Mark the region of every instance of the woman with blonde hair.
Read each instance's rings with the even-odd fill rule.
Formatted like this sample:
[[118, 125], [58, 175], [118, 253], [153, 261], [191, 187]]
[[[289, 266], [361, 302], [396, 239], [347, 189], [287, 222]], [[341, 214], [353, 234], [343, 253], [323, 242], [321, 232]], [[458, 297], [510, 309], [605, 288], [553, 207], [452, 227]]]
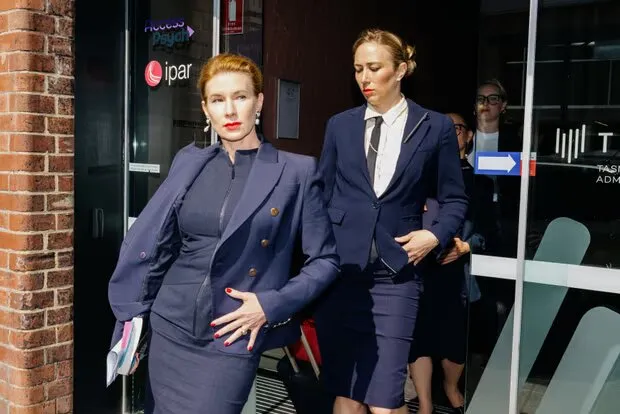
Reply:
[[[426, 109], [401, 95], [401, 82], [415, 70], [415, 49], [395, 34], [382, 30], [374, 29], [363, 31], [353, 46], [353, 63], [356, 81], [367, 103], [334, 116], [328, 121], [320, 166], [325, 185], [325, 194], [341, 263], [342, 275], [325, 297], [317, 312], [317, 330], [322, 357], [324, 382], [328, 390], [336, 396], [333, 413], [338, 414], [365, 414], [368, 407], [373, 414], [407, 413], [404, 395], [408, 357], [415, 325], [421, 286], [421, 270], [427, 260], [436, 260], [450, 244], [462, 223], [467, 207], [458, 153], [457, 137], [451, 120], [444, 115]], [[428, 230], [422, 228], [422, 215], [425, 202], [428, 197], [436, 198], [440, 206], [438, 217]]]
[[[242, 55], [222, 54], [212, 58], [201, 68], [199, 84], [207, 127], [216, 130], [221, 142], [204, 149], [189, 144], [177, 154], [167, 177], [130, 229], [123, 244], [117, 266], [109, 285], [110, 303], [118, 321], [128, 321], [137, 316], [148, 317], [152, 331], [149, 347], [147, 413], [164, 414], [192, 413], [239, 414], [250, 392], [262, 351], [287, 345], [300, 336], [300, 326], [290, 318], [320, 294], [338, 275], [338, 263], [333, 234], [324, 203], [315, 159], [278, 150], [256, 132], [263, 103], [263, 76], [255, 63]], [[299, 232], [306, 260], [298, 275], [290, 275], [293, 246]]]

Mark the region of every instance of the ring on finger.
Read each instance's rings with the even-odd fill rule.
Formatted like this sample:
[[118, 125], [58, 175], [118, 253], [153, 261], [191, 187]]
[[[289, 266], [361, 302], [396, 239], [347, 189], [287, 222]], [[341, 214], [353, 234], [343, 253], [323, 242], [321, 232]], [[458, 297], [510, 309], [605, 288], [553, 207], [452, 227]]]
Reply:
[[243, 329], [241, 332], [241, 333], [243, 336], [247, 335], [248, 331], [247, 329]]

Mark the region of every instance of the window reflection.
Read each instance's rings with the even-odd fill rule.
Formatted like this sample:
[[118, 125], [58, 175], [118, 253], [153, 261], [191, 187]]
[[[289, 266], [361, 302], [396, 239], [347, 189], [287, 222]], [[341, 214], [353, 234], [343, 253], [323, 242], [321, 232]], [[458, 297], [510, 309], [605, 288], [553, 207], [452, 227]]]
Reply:
[[[582, 264], [615, 268], [620, 267], [620, 221], [616, 207], [620, 198], [620, 176], [617, 169], [620, 164], [620, 109], [614, 107], [614, 87], [619, 81], [617, 68], [620, 63], [620, 31], [608, 16], [620, 11], [616, 2], [605, 1], [592, 4], [582, 4], [564, 8], [546, 7], [541, 8], [536, 64], [533, 150], [537, 153], [536, 177], [531, 180], [529, 232], [535, 238], [549, 221], [560, 216], [570, 217], [586, 225], [592, 236], [592, 242]], [[579, 15], [580, 21], [574, 20]]]
[[[544, 274], [538, 266], [549, 264], [534, 261], [526, 267], [522, 310], [520, 375], [525, 383], [519, 390], [519, 409], [524, 413], [573, 411], [603, 413], [620, 390], [613, 374], [620, 340], [614, 334], [620, 324], [620, 298], [616, 271], [620, 266], [620, 218], [617, 207], [620, 195], [620, 182], [616, 167], [620, 164], [620, 108], [614, 105], [615, 68], [620, 58], [620, 30], [615, 22], [620, 11], [618, 1], [583, 1], [562, 7], [551, 1], [543, 1], [539, 13], [535, 72], [532, 152], [537, 154], [536, 175], [530, 179], [528, 215], [528, 259], [579, 265], [574, 267], [549, 266]], [[551, 243], [541, 242], [542, 235], [561, 220], [566, 225], [564, 231], [582, 227], [584, 235], [560, 237]], [[527, 355], [535, 356], [533, 365], [523, 366]], [[542, 329], [543, 320], [553, 321]], [[544, 258], [538, 255], [541, 249], [547, 252]], [[584, 254], [578, 245], [586, 246]]]

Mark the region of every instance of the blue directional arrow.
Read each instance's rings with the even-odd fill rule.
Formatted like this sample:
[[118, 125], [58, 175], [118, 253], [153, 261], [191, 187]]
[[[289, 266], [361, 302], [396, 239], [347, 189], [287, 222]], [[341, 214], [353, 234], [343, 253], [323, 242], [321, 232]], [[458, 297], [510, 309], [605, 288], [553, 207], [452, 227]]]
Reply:
[[477, 152], [475, 155], [475, 174], [492, 175], [512, 175], [516, 176], [520, 175], [521, 157], [521, 153], [517, 152]]

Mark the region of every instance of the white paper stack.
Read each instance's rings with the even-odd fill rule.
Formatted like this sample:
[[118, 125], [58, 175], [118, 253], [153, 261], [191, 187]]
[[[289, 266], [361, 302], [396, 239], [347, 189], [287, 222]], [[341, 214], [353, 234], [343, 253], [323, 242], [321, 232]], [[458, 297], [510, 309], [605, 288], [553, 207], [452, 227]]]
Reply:
[[136, 362], [135, 354], [139, 344], [143, 326], [143, 319], [140, 317], [136, 317], [124, 323], [123, 334], [121, 338], [107, 355], [107, 366], [106, 383], [108, 387], [115, 379], [119, 375], [128, 375], [132, 370], [133, 366]]

